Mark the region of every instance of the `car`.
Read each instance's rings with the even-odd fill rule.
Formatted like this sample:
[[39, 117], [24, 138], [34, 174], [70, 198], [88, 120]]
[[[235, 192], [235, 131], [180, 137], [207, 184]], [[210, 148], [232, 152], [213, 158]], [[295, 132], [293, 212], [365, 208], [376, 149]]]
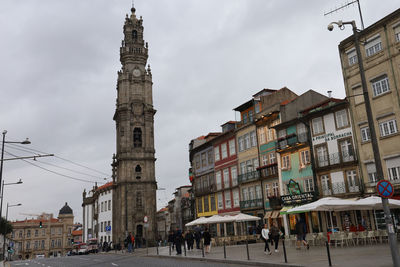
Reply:
[[43, 254], [40, 254], [36, 255], [36, 258], [45, 258], [45, 255]]
[[89, 253], [88, 248], [86, 245], [86, 244], [82, 245], [81, 245], [78, 250], [78, 255], [84, 255]]

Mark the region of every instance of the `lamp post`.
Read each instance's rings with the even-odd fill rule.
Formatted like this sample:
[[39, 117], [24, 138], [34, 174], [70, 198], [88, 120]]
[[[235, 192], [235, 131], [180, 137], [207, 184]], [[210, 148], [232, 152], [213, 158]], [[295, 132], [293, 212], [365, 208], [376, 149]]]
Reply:
[[[4, 160], [4, 147], [5, 143], [22, 144], [31, 144], [31, 143], [27, 137], [26, 140], [25, 140], [21, 142], [15, 141], [7, 141], [6, 142], [5, 137], [7, 133], [7, 132], [5, 129], [2, 133], [2, 147], [1, 152], [0, 169], [0, 183], [2, 183], [3, 164]], [[3, 196], [3, 189], [2, 187], [1, 193]], [[0, 212], [0, 218], [1, 216], [1, 210]]]
[[[379, 180], [383, 180], [383, 171], [380, 154], [374, 123], [368, 91], [366, 81], [361, 52], [360, 49], [359, 35], [359, 31], [356, 26], [355, 20], [347, 22], [340, 21], [336, 22], [333, 22], [328, 25], [328, 30], [332, 31], [335, 23], [343, 31], [346, 25], [351, 25], [353, 31], [355, 46], [358, 62], [363, 94], [364, 95], [365, 107], [367, 115], [368, 122], [368, 126], [370, 131], [371, 141], [375, 164], [376, 168], [377, 176]], [[397, 245], [397, 240], [391, 218], [390, 211], [387, 198], [382, 198], [382, 202], [385, 216], [385, 220], [391, 252], [393, 263], [395, 267], [400, 267], [400, 259], [398, 250]]]
[[1, 195], [0, 210], [0, 219], [2, 216], [2, 208], [4, 196], [4, 186], [7, 185], [22, 184], [22, 179], [19, 179], [19, 181], [14, 183], [4, 183], [4, 179], [2, 182], [1, 191]]
[[[7, 224], [8, 214], [8, 208], [11, 207], [19, 206], [23, 205], [21, 203], [13, 205], [9, 205], [9, 203], [7, 203], [6, 216], [5, 224], [6, 222]], [[5, 246], [6, 240], [6, 236], [4, 233], [3, 248], [3, 259], [5, 259]]]

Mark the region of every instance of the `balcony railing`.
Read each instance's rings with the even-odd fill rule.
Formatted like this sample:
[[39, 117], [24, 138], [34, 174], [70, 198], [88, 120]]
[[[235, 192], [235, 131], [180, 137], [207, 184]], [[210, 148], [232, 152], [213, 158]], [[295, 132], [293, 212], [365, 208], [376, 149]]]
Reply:
[[274, 177], [278, 175], [278, 170], [277, 163], [276, 163], [261, 167], [258, 171], [259, 171], [261, 177], [263, 178], [267, 178]]
[[360, 187], [357, 185], [348, 185], [348, 190], [346, 190], [346, 186], [344, 182], [334, 182], [336, 183], [332, 183], [332, 187], [331, 188], [326, 185], [322, 185], [322, 193], [324, 196], [328, 196], [337, 194], [352, 193], [356, 193], [360, 192]]
[[254, 208], [262, 208], [263, 206], [263, 201], [261, 197], [260, 199], [256, 199], [240, 201], [240, 207], [241, 209]]
[[334, 153], [328, 155], [328, 154], [320, 156], [317, 156], [317, 163], [318, 167], [324, 167], [343, 163], [354, 162], [356, 161], [356, 156], [353, 150], [349, 150], [351, 151], [345, 151]]
[[198, 196], [210, 193], [210, 192], [214, 192], [218, 189], [216, 189], [216, 185], [214, 184], [210, 184], [212, 185], [208, 185], [208, 187], [196, 187], [194, 191], [196, 197], [197, 196]]
[[295, 134], [289, 135], [282, 139], [278, 139], [278, 149], [282, 149], [280, 150], [286, 149], [292, 147], [292, 146], [300, 143], [304, 143], [308, 141], [307, 133], [301, 133], [299, 134]]
[[251, 181], [257, 180], [260, 176], [258, 171], [253, 171], [238, 175], [238, 180], [239, 184]]

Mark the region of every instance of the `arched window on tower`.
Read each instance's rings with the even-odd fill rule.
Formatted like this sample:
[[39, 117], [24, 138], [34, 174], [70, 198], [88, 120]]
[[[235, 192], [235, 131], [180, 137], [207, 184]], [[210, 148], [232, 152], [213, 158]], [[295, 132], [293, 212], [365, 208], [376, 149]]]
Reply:
[[142, 132], [140, 128], [134, 128], [133, 135], [133, 139], [134, 147], [142, 147]]
[[142, 208], [143, 206], [142, 199], [142, 195], [140, 191], [138, 191], [136, 195], [136, 204], [137, 208]]
[[135, 30], [133, 30], [132, 35], [133, 39], [137, 39], [137, 31]]
[[135, 168], [135, 175], [137, 180], [140, 180], [141, 178], [141, 166], [139, 165], [138, 164]]

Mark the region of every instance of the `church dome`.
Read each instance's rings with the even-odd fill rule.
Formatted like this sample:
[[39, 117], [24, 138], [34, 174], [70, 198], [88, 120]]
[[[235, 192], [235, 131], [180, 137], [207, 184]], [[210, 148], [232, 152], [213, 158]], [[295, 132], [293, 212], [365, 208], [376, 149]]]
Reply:
[[60, 209], [59, 214], [60, 215], [73, 214], [73, 213], [72, 209], [68, 206], [67, 201], [64, 206]]

